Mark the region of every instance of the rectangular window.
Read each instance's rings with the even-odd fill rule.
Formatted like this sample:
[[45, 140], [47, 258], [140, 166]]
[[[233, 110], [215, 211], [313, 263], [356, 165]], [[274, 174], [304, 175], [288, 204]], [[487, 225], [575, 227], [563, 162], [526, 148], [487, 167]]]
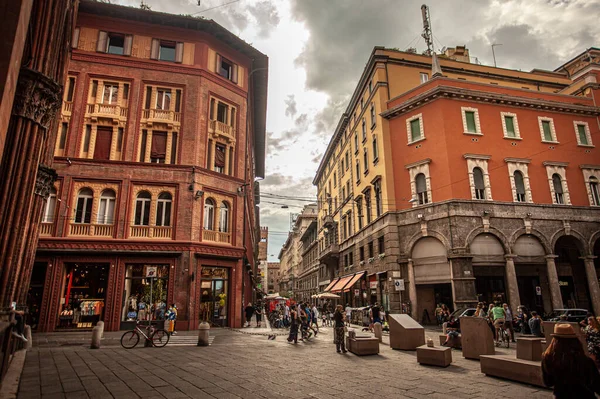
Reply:
[[171, 90], [165, 89], [158, 89], [157, 92], [156, 105], [156, 109], [161, 110], [170, 110], [171, 98]]
[[138, 161], [141, 162], [145, 162], [145, 157], [147, 142], [147, 130], [145, 129], [143, 130], [142, 131], [142, 135], [141, 139], [140, 152]]
[[368, 252], [369, 258], [373, 258], [374, 256], [374, 248], [373, 241], [370, 241], [368, 244]]
[[507, 137], [516, 137], [516, 132], [514, 122], [514, 117], [512, 116], [504, 116], [505, 125], [506, 129], [506, 133]]
[[129, 90], [129, 84], [125, 83], [123, 89], [123, 100], [128, 100]]
[[371, 127], [372, 130], [374, 128], [376, 124], [375, 113], [375, 105], [376, 104], [372, 103], [370, 109]]
[[73, 77], [69, 77], [68, 82], [68, 88], [66, 101], [70, 101], [69, 102], [73, 101], [74, 90], [75, 84], [75, 78]]
[[109, 127], [99, 126], [97, 128], [96, 138], [94, 148], [94, 159], [99, 160], [110, 160], [110, 153], [112, 138], [113, 129]]
[[124, 53], [125, 37], [122, 35], [111, 33], [108, 36], [108, 42], [107, 53], [112, 54], [123, 55]]
[[350, 267], [353, 266], [354, 262], [353, 256], [353, 252], [350, 252], [349, 255], [349, 265]]
[[232, 62], [222, 57], [221, 55], [217, 54], [217, 59], [216, 72], [221, 76], [235, 83], [238, 83], [238, 66]]
[[216, 144], [215, 149], [214, 170], [219, 173], [224, 173], [225, 167], [225, 156], [226, 148], [224, 145], [220, 144]]
[[544, 120], [543, 122], [542, 120], [542, 125], [543, 131], [544, 141], [550, 141], [548, 142], [554, 141], [553, 139], [551, 127], [551, 122], [546, 120]]
[[159, 50], [159, 55], [158, 59], [162, 61], [166, 61], [175, 62], [176, 60], [176, 43], [169, 41], [160, 41]]
[[363, 200], [359, 198], [356, 202], [357, 210], [358, 228], [361, 229], [362, 229], [363, 225], [363, 219], [362, 221], [363, 216], [362, 201]]
[[177, 162], [177, 134], [176, 132], [172, 132], [172, 141], [171, 146], [170, 163], [172, 164], [176, 164]]
[[97, 96], [98, 81], [97, 80], [93, 80], [92, 83], [91, 97], [94, 102]]
[[117, 146], [116, 150], [119, 154], [122, 152], [122, 148], [124, 129], [121, 127], [119, 127], [117, 133]]
[[429, 77], [427, 73], [420, 73], [420, 82], [423, 83], [427, 82], [429, 79]]
[[582, 145], [589, 145], [587, 136], [586, 131], [586, 126], [581, 124], [579, 124], [577, 125], [577, 129], [579, 140], [579, 144]]
[[84, 138], [83, 151], [84, 153], [88, 153], [89, 151], [90, 142], [91, 136], [91, 125], [86, 125], [85, 134]]
[[366, 122], [364, 118], [363, 117], [362, 124], [362, 140], [363, 142], [366, 141], [367, 138], [366, 133]]
[[152, 88], [151, 86], [147, 86], [146, 89], [145, 108], [143, 109], [150, 109], [151, 107]]
[[378, 253], [380, 254], [384, 254], [385, 252], [385, 250], [384, 237], [382, 236], [378, 238]]
[[175, 108], [175, 112], [180, 112], [181, 104], [181, 97], [182, 93], [181, 90], [176, 90]]
[[64, 122], [63, 121], [61, 128], [61, 132], [59, 140], [59, 147], [58, 145], [59, 150], [63, 150], [65, 149], [67, 133], [68, 131], [68, 123]]
[[411, 121], [410, 122], [411, 137], [412, 141], [416, 141], [420, 139], [421, 137], [420, 122], [420, 118], [419, 120], [418, 118]]
[[359, 259], [360, 261], [364, 261], [365, 259], [365, 254], [364, 247], [360, 247], [359, 250]]
[[345, 170], [348, 170], [349, 166], [349, 152], [346, 152], [345, 157]]
[[472, 133], [477, 133], [477, 130], [475, 118], [475, 112], [473, 111], [465, 111], [465, 117], [467, 129], [467, 132]]
[[118, 100], [118, 88], [119, 88], [118, 84], [114, 83], [105, 83], [103, 92], [103, 96], [102, 103], [105, 104], [117, 104]]
[[167, 132], [161, 132], [153, 131], [152, 134], [151, 152], [150, 157], [150, 162], [155, 163], [165, 163], [166, 155]]
[[219, 102], [217, 106], [217, 121], [224, 123], [227, 123], [228, 106], [226, 104]]

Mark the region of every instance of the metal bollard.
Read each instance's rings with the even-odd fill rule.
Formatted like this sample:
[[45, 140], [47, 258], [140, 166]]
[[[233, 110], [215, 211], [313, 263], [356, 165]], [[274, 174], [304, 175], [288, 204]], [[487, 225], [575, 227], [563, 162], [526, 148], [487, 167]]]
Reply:
[[100, 327], [101, 331], [101, 337], [103, 340], [104, 336], [104, 322], [102, 321], [98, 321], [96, 324], [97, 327]]
[[96, 326], [92, 329], [92, 332], [91, 349], [98, 349], [100, 348], [101, 340], [101, 336], [102, 332], [100, 327]]
[[198, 341], [197, 346], [208, 346], [209, 344], [209, 337], [210, 325], [206, 322], [202, 322], [199, 324]]
[[375, 338], [378, 338], [379, 342], [382, 342], [382, 327], [381, 323], [377, 322], [378, 323], [374, 323], [374, 328], [373, 326]]
[[31, 328], [29, 325], [25, 325], [24, 331], [24, 335], [27, 340], [27, 341], [25, 344], [25, 349], [27, 349], [27, 350], [32, 348], [32, 335]]

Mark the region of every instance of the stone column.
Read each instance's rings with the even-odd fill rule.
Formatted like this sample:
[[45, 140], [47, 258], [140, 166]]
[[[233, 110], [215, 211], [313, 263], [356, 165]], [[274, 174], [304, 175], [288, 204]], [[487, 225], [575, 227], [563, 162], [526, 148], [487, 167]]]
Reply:
[[74, 0], [47, 0], [33, 4], [28, 33], [31, 46], [24, 47], [23, 58], [28, 63], [21, 67], [17, 83], [12, 111], [7, 130], [6, 141], [0, 167], [0, 264], [2, 268], [0, 275], [0, 307], [7, 308], [12, 301], [22, 301], [27, 290], [36, 247], [41, 214], [40, 210], [56, 177], [55, 171], [46, 166], [51, 162], [57, 129], [55, 117], [62, 100], [62, 85], [66, 70], [75, 11]]
[[225, 161], [224, 170], [225, 174], [230, 175], [231, 175], [231, 170], [230, 172], [229, 167], [230, 159], [229, 161], [230, 155], [230, 147], [231, 146], [227, 145], [225, 151]]
[[515, 313], [520, 303], [520, 298], [516, 273], [514, 262], [514, 258], [516, 258], [516, 255], [505, 255], [506, 262], [505, 273], [507, 284], [508, 297], [509, 301], [510, 309]]
[[547, 255], [546, 258], [548, 279], [548, 283], [550, 288], [550, 294], [552, 302], [552, 306], [553, 310], [563, 308], [563, 302], [559, 284], [559, 282], [555, 263], [555, 259], [559, 256], [555, 255]]
[[417, 321], [417, 298], [415, 278], [414, 267], [412, 259], [409, 259], [407, 265], [408, 269], [409, 289], [409, 298], [411, 306], [411, 316]]
[[598, 279], [595, 267], [594, 260], [597, 256], [586, 256], [579, 258], [584, 260], [586, 276], [588, 281], [592, 307], [595, 315], [600, 315], [600, 288], [598, 283]]

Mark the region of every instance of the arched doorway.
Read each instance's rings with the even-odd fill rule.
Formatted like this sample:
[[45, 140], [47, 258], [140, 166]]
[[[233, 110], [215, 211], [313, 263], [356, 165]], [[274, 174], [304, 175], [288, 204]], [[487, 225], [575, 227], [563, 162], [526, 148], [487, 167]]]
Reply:
[[557, 257], [555, 262], [559, 279], [559, 284], [564, 308], [579, 308], [592, 310], [592, 308], [584, 262], [581, 258], [584, 254], [583, 247], [580, 241], [572, 236], [562, 236], [556, 242], [554, 252]]
[[546, 267], [546, 251], [537, 237], [533, 235], [527, 234], [519, 237], [516, 241], [513, 247], [513, 251], [516, 256], [514, 260], [520, 299], [520, 304], [526, 306], [529, 310], [534, 310], [541, 314], [548, 313], [552, 310], [552, 305]]
[[492, 234], [488, 233], [483, 233], [476, 236], [470, 244], [470, 252], [472, 256], [473, 272], [475, 279], [475, 284], [478, 300], [489, 304], [495, 301], [507, 302], [505, 275], [505, 266], [506, 264], [504, 247], [498, 238]]
[[443, 243], [433, 237], [423, 237], [416, 242], [411, 252], [411, 257], [414, 269], [414, 278], [416, 286], [417, 310], [416, 316], [418, 321], [425, 324], [436, 324], [435, 311], [437, 304], [444, 303], [453, 311], [453, 303], [450, 268], [447, 257], [447, 251]]

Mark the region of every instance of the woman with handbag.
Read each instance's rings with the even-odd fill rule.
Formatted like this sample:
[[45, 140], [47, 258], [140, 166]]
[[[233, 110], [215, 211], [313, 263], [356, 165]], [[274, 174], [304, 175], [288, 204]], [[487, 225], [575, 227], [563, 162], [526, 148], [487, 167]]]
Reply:
[[335, 340], [337, 354], [341, 352], [346, 353], [347, 351], [345, 347], [345, 314], [344, 309], [341, 305], [337, 305], [334, 315]]

